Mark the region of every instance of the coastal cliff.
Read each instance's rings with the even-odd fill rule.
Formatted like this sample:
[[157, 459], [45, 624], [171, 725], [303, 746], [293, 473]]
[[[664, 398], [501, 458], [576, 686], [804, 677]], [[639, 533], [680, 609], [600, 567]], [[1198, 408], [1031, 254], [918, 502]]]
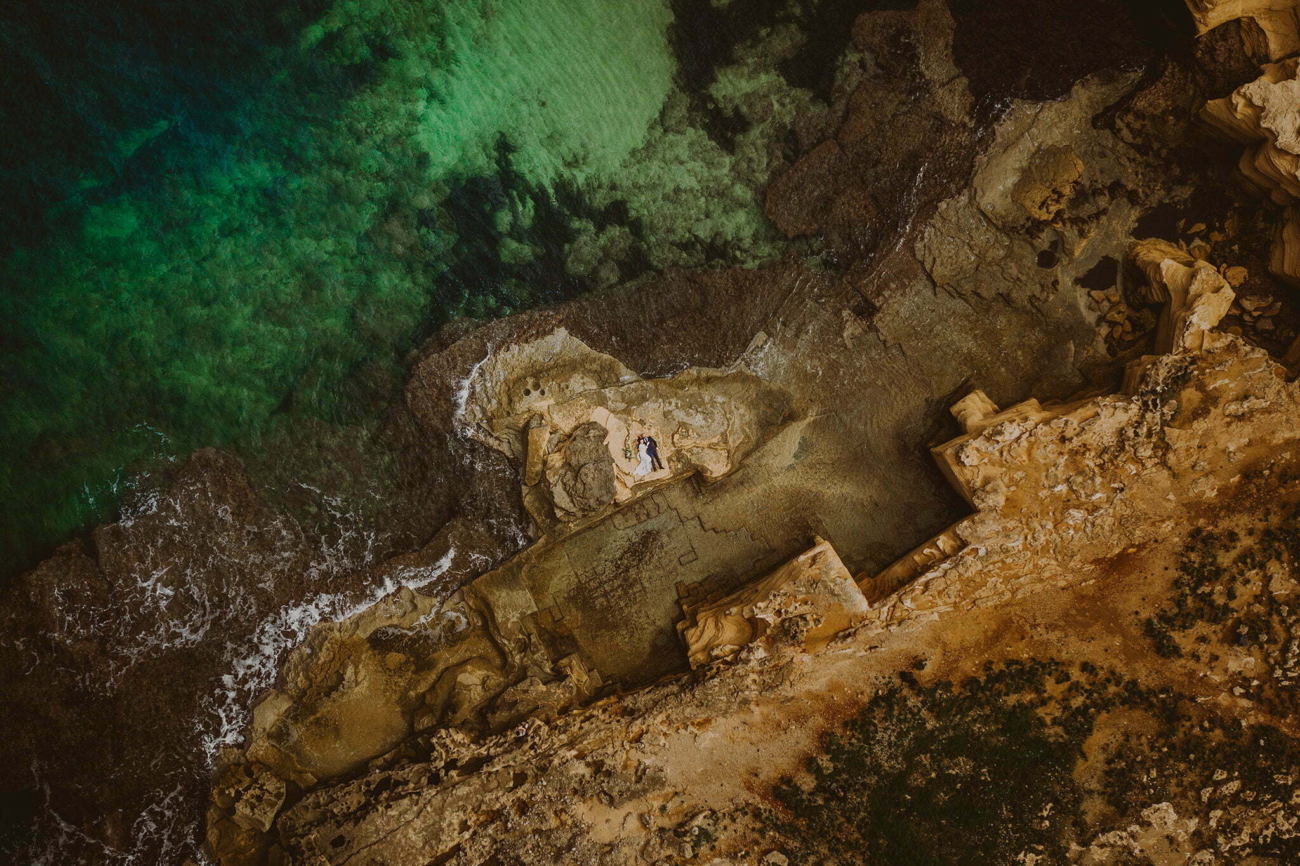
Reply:
[[[356, 366], [346, 388], [366, 395], [364, 412], [295, 421], [235, 448], [199, 448], [132, 482], [111, 520], [69, 541], [2, 590], [3, 786], [22, 827], [0, 843], [34, 862], [282, 864], [699, 863], [1287, 863], [1299, 857], [1296, 622], [1300, 304], [1296, 304], [1300, 18], [1293, 3], [1009, 3], [994, 13], [960, 0], [816, 5], [750, 29], [738, 4], [677, 4], [675, 21], [714, 25], [734, 41], [663, 102], [656, 147], [705, 116], [729, 167], [679, 184], [695, 224], [626, 210], [669, 195], [646, 144], [618, 179], [624, 203], [564, 242], [569, 289], [487, 315], [438, 320], [392, 369]], [[383, 255], [432, 260], [395, 204]], [[638, 467], [638, 442], [655, 441], [662, 467]], [[808, 60], [820, 44], [834, 63]]]

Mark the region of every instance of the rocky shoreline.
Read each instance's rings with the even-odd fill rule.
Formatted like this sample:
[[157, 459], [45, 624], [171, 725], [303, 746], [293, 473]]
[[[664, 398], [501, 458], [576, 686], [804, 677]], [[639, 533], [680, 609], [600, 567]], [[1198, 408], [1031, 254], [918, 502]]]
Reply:
[[[409, 380], [381, 424], [387, 467], [362, 520], [354, 503], [324, 496], [272, 500], [237, 458], [203, 449], [127, 504], [121, 519], [64, 548], [3, 590], [4, 784], [33, 862], [408, 863], [567, 862], [829, 863], [853, 849], [851, 825], [826, 817], [841, 806], [879, 830], [874, 797], [918, 796], [929, 805], [910, 819], [939, 829], [959, 820], [926, 785], [931, 770], [973, 790], [1005, 770], [998, 750], [967, 766], [940, 705], [961, 718], [965, 689], [995, 694], [979, 731], [1020, 724], [1031, 741], [1079, 748], [1087, 759], [1007, 813], [968, 803], [979, 820], [1029, 824], [999, 842], [985, 824], [969, 832], [991, 862], [1120, 862], [1121, 855], [1202, 864], [1291, 856], [1290, 782], [1289, 676], [1293, 392], [1287, 368], [1300, 317], [1290, 294], [1295, 188], [1293, 60], [1265, 67], [1289, 52], [1287, 17], [1275, 11], [1219, 22], [1212, 4], [1195, 4], [1199, 39], [1128, 65], [1101, 58], [1048, 98], [1006, 99], [991, 113], [987, 73], [963, 64], [963, 5], [923, 0], [910, 9], [865, 11], [851, 23], [849, 56], [819, 127], [806, 117], [797, 155], [765, 188], [765, 211], [781, 235], [805, 251], [764, 269], [666, 272], [547, 309], [442, 329], [409, 359]], [[923, 717], [933, 749], [897, 745], [910, 769], [883, 788], [854, 788], [835, 767], [863, 760], [824, 738], [852, 729], [881, 761], [880, 730], [860, 726], [901, 702]], [[637, 477], [631, 456], [641, 433], [659, 441], [666, 469]], [[870, 842], [873, 857], [949, 856], [914, 839]], [[1276, 772], [1263, 776], [1250, 737], [1280, 742]], [[1192, 560], [1213, 535], [1213, 579]], [[1208, 747], [1236, 756], [1211, 769], [1194, 755]], [[1162, 763], [1148, 755], [1163, 741], [1188, 752]], [[361, 450], [341, 443], [333, 459], [346, 468]], [[1033, 719], [996, 715], [1032, 704]]]

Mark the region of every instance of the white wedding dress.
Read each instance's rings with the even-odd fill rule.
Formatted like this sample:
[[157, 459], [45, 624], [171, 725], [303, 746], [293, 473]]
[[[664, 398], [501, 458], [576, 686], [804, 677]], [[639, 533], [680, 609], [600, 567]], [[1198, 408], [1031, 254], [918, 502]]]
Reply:
[[644, 440], [638, 444], [637, 451], [639, 458], [639, 462], [633, 473], [635, 476], [640, 477], [650, 474], [653, 470], [653, 463], [648, 451], [648, 445]]

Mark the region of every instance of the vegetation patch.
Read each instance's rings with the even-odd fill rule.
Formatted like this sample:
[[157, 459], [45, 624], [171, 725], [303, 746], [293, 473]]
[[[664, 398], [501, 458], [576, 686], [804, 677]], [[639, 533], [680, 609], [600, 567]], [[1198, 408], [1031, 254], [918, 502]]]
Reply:
[[[1198, 818], [1196, 828], [1179, 837], [1187, 853], [1236, 846], [1237, 857], [1247, 851], [1284, 863], [1300, 855], [1298, 840], [1264, 828], [1250, 804], [1285, 803], [1295, 794], [1300, 756], [1295, 741], [1276, 728], [1212, 715], [1191, 699], [1092, 666], [1033, 661], [987, 667], [983, 675], [958, 683], [918, 684], [911, 675], [879, 692], [856, 717], [824, 742], [824, 752], [809, 763], [806, 776], [788, 779], [773, 791], [778, 806], [762, 817], [793, 864], [969, 864], [1065, 862], [1097, 842], [1104, 834], [1149, 825], [1169, 803], [1175, 816]], [[1218, 822], [1208, 820], [1216, 793], [1223, 789]], [[1105, 862], [1150, 862], [1141, 858]]]

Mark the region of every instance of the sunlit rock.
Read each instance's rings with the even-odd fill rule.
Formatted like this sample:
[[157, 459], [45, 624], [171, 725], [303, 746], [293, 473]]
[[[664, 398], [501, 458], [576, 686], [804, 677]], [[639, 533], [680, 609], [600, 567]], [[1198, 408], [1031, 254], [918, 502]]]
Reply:
[[[733, 472], [750, 453], [795, 417], [791, 395], [745, 371], [690, 368], [668, 379], [642, 379], [610, 356], [595, 352], [562, 328], [543, 337], [505, 347], [474, 367], [464, 384], [460, 416], [466, 433], [521, 463], [525, 505], [544, 528], [593, 519], [661, 484], [695, 474], [712, 482]], [[660, 464], [641, 467], [637, 444], [644, 435], [656, 442]]]
[[[630, 862], [647, 852], [666, 862], [796, 863], [789, 851], [849, 853], [879, 839], [859, 832], [884, 792], [905, 792], [898, 809], [910, 821], [918, 807], [940, 815], [956, 784], [974, 785], [1002, 811], [1018, 784], [1053, 798], [1027, 816], [1043, 840], [1079, 855], [1063, 862], [1108, 862], [1119, 854], [1209, 865], [1211, 848], [1238, 853], [1295, 831], [1273, 803], [1230, 799], [1255, 761], [1269, 718], [1243, 686], [1286, 673], [1212, 628], [1198, 645], [1214, 651], [1207, 661], [1166, 653], [1138, 628], [1140, 599], [1156, 606], [1181, 598], [1170, 569], [1210, 567], [1178, 552], [1222, 523], [1245, 533], [1269, 497], [1286, 490], [1300, 461], [1300, 390], [1264, 352], [1212, 329], [1226, 283], [1211, 285], [1201, 266], [1165, 244], [1145, 243], [1136, 253], [1171, 306], [1172, 349], [1144, 366], [1133, 391], [1058, 404], [1023, 403], [1001, 410], [979, 391], [954, 406], [966, 432], [934, 450], [975, 512], [900, 563], [907, 577], [871, 605], [825, 541], [775, 571], [715, 601], [688, 605], [681, 629], [696, 671], [556, 716], [528, 679], [513, 691], [515, 706], [538, 705], [543, 716], [479, 741], [447, 736], [357, 778], [309, 792], [277, 819], [278, 841], [288, 862], [478, 862], [495, 858]], [[1002, 735], [1012, 756], [1033, 745], [1032, 768], [1044, 768], [1043, 744], [1071, 738], [1054, 778], [1033, 779], [987, 758]], [[1240, 567], [1268, 571], [1278, 594], [1290, 595], [1294, 566], [1245, 559]], [[1272, 754], [1251, 784], [1261, 787], [1295, 762]], [[1240, 621], [1291, 622], [1287, 609], [1269, 606]], [[1150, 768], [1173, 767], [1198, 783], [1185, 791]], [[1189, 711], [1200, 714], [1172, 739], [1132, 737], [1181, 725]], [[1142, 680], [1122, 681], [1108, 668], [1121, 654]], [[1079, 665], [1025, 661], [1045, 652], [1070, 654]], [[1134, 811], [1119, 827], [1091, 802]], [[838, 823], [830, 802], [860, 809]], [[936, 761], [945, 767], [940, 788], [927, 787]], [[1178, 712], [1158, 713], [1164, 699], [1181, 701]], [[1069, 798], [1082, 789], [1095, 799], [1083, 805]], [[1218, 744], [1245, 748], [1243, 761]], [[833, 651], [809, 653], [835, 637]]]
[[773, 572], [718, 600], [684, 606], [685, 618], [678, 628], [686, 644], [692, 666], [697, 667], [733, 654], [758, 640], [773, 645], [793, 644], [805, 652], [815, 652], [835, 636], [863, 619], [869, 607], [860, 589], [830, 544], [819, 538], [814, 547]]

